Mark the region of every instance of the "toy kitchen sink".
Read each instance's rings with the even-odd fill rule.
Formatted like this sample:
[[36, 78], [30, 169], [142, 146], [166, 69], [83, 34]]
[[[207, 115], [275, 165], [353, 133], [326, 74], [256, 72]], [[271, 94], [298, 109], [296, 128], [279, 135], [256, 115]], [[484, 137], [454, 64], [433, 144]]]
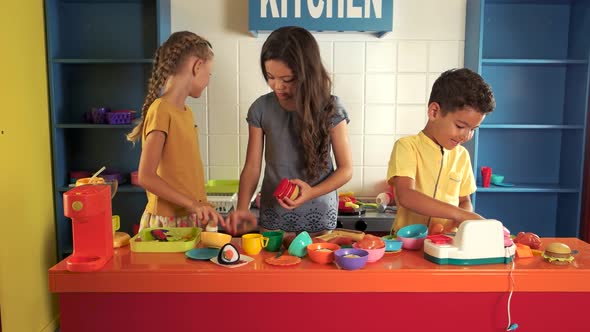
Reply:
[[505, 246], [504, 229], [502, 223], [496, 220], [490, 219], [488, 220], [468, 220], [460, 224], [457, 232], [453, 235], [446, 235], [427, 238], [424, 243], [424, 258], [432, 262], [439, 264], [462, 265], [476, 265], [487, 264], [510, 263], [514, 258], [516, 247], [512, 242], [510, 246]]

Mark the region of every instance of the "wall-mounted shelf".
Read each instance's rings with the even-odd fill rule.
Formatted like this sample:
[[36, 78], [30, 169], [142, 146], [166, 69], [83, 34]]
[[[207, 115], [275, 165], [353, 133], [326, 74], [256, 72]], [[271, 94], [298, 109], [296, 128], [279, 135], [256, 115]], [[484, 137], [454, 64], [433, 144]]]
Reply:
[[137, 59], [72, 59], [56, 58], [51, 60], [53, 63], [70, 64], [135, 64], [133, 63], [140, 64], [153, 64], [153, 59], [149, 58]]
[[467, 0], [465, 55], [465, 66], [479, 72], [491, 86], [496, 99], [496, 109], [487, 117], [466, 146], [470, 153], [476, 177], [481, 184], [480, 166], [490, 166], [494, 173], [504, 175], [504, 183], [514, 183], [513, 187], [478, 187], [472, 198], [476, 212], [488, 218], [498, 219], [514, 233], [521, 231], [534, 232], [540, 236], [575, 237], [579, 236], [582, 178], [589, 100], [588, 95], [590, 44], [590, 2], [583, 0]]
[[[49, 91], [50, 95], [50, 114], [52, 141], [53, 179], [55, 200], [58, 256], [60, 260], [72, 251], [71, 221], [63, 215], [63, 193], [69, 189], [69, 171], [94, 171], [103, 166], [121, 173], [129, 180], [129, 173], [137, 169], [142, 144], [134, 145], [126, 141], [125, 135], [134, 125], [117, 125], [84, 123], [85, 113], [98, 106], [107, 106], [114, 110], [121, 109], [140, 111], [142, 105], [156, 49], [169, 35], [170, 0], [45, 0]], [[131, 234], [133, 223], [138, 223], [147, 201], [144, 189], [127, 183], [119, 186], [117, 194], [112, 201], [112, 212], [121, 216], [121, 230]]]
[[588, 64], [588, 60], [582, 59], [514, 59], [484, 58], [482, 60], [482, 64], [487, 65], [528, 65], [526, 64], [535, 65], [581, 65]]

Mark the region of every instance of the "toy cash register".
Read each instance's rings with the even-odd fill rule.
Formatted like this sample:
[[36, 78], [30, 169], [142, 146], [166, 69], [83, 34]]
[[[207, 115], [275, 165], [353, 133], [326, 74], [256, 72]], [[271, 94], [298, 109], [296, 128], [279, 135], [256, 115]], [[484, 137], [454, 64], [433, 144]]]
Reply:
[[505, 235], [504, 228], [501, 222], [491, 219], [489, 220], [468, 220], [460, 224], [457, 232], [453, 235], [447, 235], [428, 237], [424, 243], [424, 255], [425, 259], [438, 264], [465, 265], [496, 264], [501, 263], [510, 263], [514, 258], [516, 247], [511, 241], [507, 241], [505, 246]]

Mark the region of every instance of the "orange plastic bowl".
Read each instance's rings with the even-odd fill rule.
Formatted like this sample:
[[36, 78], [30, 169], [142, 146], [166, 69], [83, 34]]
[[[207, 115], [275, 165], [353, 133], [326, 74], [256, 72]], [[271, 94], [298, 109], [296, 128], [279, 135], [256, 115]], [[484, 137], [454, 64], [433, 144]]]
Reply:
[[316, 263], [323, 264], [328, 264], [334, 261], [335, 258], [333, 253], [341, 247], [337, 244], [324, 242], [321, 243], [313, 243], [307, 246], [307, 252], [311, 260]]

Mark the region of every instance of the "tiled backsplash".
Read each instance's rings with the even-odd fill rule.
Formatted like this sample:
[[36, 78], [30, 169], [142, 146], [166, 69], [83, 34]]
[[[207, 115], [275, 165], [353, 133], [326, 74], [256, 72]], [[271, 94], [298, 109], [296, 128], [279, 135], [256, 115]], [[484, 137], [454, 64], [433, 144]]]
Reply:
[[[359, 196], [373, 196], [383, 190], [389, 157], [395, 140], [404, 136], [417, 133], [426, 123], [426, 105], [432, 84], [442, 71], [463, 65], [465, 0], [395, 0], [394, 5], [394, 31], [380, 39], [368, 34], [332, 34], [314, 33], [319, 43], [323, 63], [332, 76], [334, 94], [341, 98], [350, 116], [349, 133], [354, 168], [353, 179], [342, 189], [355, 191]], [[211, 179], [237, 179], [244, 163], [248, 136], [248, 128], [245, 119], [250, 104], [261, 95], [270, 91], [263, 79], [259, 63], [260, 49], [268, 33], [256, 38], [229, 30], [223, 24], [224, 20], [215, 20], [209, 17], [228, 14], [234, 5], [237, 11], [243, 10], [243, 0], [210, 1], [206, 0], [190, 1], [172, 0], [172, 30], [189, 29], [211, 39], [215, 54], [215, 65], [209, 86], [201, 98], [189, 100], [195, 114], [195, 121], [200, 129], [200, 144], [207, 177]], [[204, 15], [203, 9], [212, 12], [211, 16]], [[247, 16], [243, 27], [247, 33]]]

